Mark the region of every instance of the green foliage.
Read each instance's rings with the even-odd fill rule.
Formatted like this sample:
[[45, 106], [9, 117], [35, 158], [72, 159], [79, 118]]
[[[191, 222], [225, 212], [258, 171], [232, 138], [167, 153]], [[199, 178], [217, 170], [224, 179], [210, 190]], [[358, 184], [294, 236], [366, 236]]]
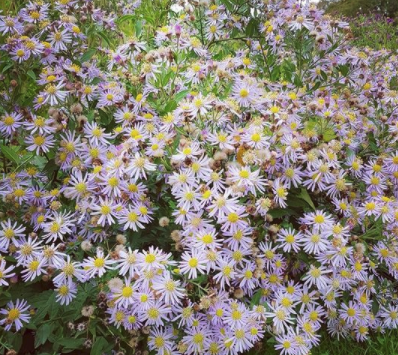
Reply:
[[[396, 340], [398, 336], [397, 331], [389, 331], [383, 334], [374, 335], [370, 340], [360, 343], [357, 342], [349, 338], [344, 338], [336, 339], [329, 336], [324, 332], [322, 335], [322, 340], [319, 346], [311, 350], [311, 355], [398, 355], [398, 344]], [[265, 354], [270, 355], [279, 355], [279, 353], [274, 349], [273, 344], [266, 343], [260, 350], [253, 350], [248, 353], [248, 355], [261, 355]]]
[[369, 14], [375, 12], [379, 13], [384, 14], [391, 17], [396, 16], [398, 12], [398, 2], [395, 0], [341, 0], [339, 1], [335, 1], [331, 3], [327, 1], [323, 1], [324, 6], [326, 6], [328, 13], [334, 13], [341, 14], [348, 17], [355, 17], [358, 13], [365, 14]]
[[355, 44], [360, 47], [368, 47], [380, 50], [386, 49], [395, 51], [398, 50], [398, 25], [397, 23], [383, 17], [372, 17], [364, 15], [360, 15], [350, 22]]

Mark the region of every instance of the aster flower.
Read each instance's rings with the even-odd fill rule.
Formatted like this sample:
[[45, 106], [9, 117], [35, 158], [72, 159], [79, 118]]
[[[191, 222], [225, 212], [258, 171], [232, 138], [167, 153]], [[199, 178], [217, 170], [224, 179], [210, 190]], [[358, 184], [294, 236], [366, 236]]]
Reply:
[[158, 301], [156, 301], [151, 307], [146, 310], [141, 312], [141, 319], [146, 323], [144, 324], [150, 325], [163, 326], [165, 321], [167, 321], [168, 317], [168, 315], [170, 312], [170, 308], [167, 306]]
[[234, 267], [234, 263], [231, 261], [224, 259], [220, 258], [217, 262], [215, 269], [217, 273], [214, 276], [214, 280], [218, 283], [219, 283], [222, 290], [225, 289], [225, 285], [230, 285], [230, 280], [234, 278], [236, 274]]
[[18, 128], [22, 126], [23, 122], [22, 123], [23, 116], [20, 114], [14, 112], [10, 114], [6, 113], [1, 117], [0, 122], [0, 131], [2, 135], [8, 137], [15, 133]]
[[73, 173], [69, 181], [69, 186], [65, 187], [64, 192], [63, 192], [66, 197], [76, 199], [78, 200], [85, 197], [89, 195], [93, 192], [94, 188], [90, 180], [90, 176], [87, 174], [83, 176], [82, 172], [78, 170]]
[[84, 127], [84, 131], [85, 137], [89, 139], [90, 143], [94, 145], [100, 145], [98, 144], [108, 145], [109, 143], [109, 139], [111, 138], [111, 134], [107, 133], [105, 133], [105, 129], [98, 126], [98, 124], [94, 122], [90, 123], [86, 123]]
[[119, 223], [125, 226], [123, 228], [124, 230], [129, 229], [133, 229], [134, 231], [138, 231], [138, 229], [143, 229], [146, 227], [141, 223], [145, 223], [145, 219], [141, 216], [139, 211], [138, 209], [134, 209], [128, 208], [130, 209], [125, 209], [121, 214], [119, 219]]
[[314, 229], [315, 230], [319, 231], [320, 230], [331, 229], [333, 224], [333, 220], [331, 216], [326, 214], [325, 212], [318, 210], [317, 211], [308, 213], [300, 220], [302, 224], [312, 225]]
[[231, 346], [236, 350], [234, 351], [243, 352], [251, 348], [253, 344], [252, 343], [251, 339], [250, 332], [247, 326], [238, 328], [232, 330], [230, 335], [231, 337], [227, 340], [224, 342], [228, 344], [231, 343]]
[[95, 257], [90, 257], [83, 261], [82, 265], [87, 275], [90, 279], [96, 276], [97, 274], [100, 278], [101, 277], [105, 274], [106, 270], [112, 269], [113, 261], [109, 259], [109, 255], [105, 257], [103, 252], [102, 250], [98, 250]]
[[138, 256], [138, 266], [143, 270], [148, 270], [165, 269], [167, 264], [172, 262], [168, 260], [171, 254], [165, 254], [161, 249], [150, 246], [148, 250], [144, 250]]
[[205, 265], [206, 264], [204, 254], [195, 249], [193, 249], [191, 253], [186, 252], [182, 254], [181, 259], [180, 266], [180, 270], [182, 274], [188, 274], [188, 279], [194, 279], [198, 277], [198, 272], [203, 274], [206, 268]]
[[53, 281], [55, 285], [59, 285], [67, 283], [72, 282], [74, 276], [77, 280], [82, 281], [85, 279], [85, 275], [84, 271], [80, 268], [80, 263], [71, 261], [71, 259], [69, 255], [68, 254], [66, 260], [62, 260], [62, 264], [58, 267], [61, 272], [55, 277], [54, 277]]
[[396, 329], [398, 326], [398, 307], [396, 306], [389, 306], [388, 308], [383, 306], [379, 312], [379, 315], [383, 318], [383, 320], [386, 326], [387, 327], [391, 329]]
[[18, 241], [17, 245], [18, 249], [15, 257], [17, 260], [17, 266], [22, 265], [26, 265], [27, 261], [31, 259], [32, 258], [37, 258], [40, 256], [40, 252], [42, 248], [42, 242], [37, 238], [33, 238], [29, 236], [28, 238], [24, 237], [21, 237]]
[[239, 207], [237, 210], [229, 212], [228, 214], [220, 218], [218, 222], [222, 224], [222, 230], [225, 232], [229, 232], [233, 233], [237, 231], [239, 229], [245, 229], [248, 225], [248, 223], [244, 218], [248, 216], [248, 215], [243, 207]]
[[6, 267], [6, 262], [4, 259], [0, 259], [0, 285], [3, 286], [7, 286], [10, 284], [4, 279], [13, 277], [15, 274], [16, 273], [11, 273], [15, 268], [16, 267], [12, 265], [7, 268]]
[[243, 107], [247, 107], [253, 104], [257, 103], [257, 102], [259, 98], [259, 89], [253, 85], [245, 82], [243, 81], [236, 81], [232, 89], [232, 96], [238, 103], [240, 105]]
[[72, 42], [72, 37], [68, 30], [66, 29], [62, 29], [64, 30], [57, 29], [48, 36], [47, 40], [52, 46], [56, 52], [63, 51], [67, 50], [67, 45]]
[[318, 254], [327, 250], [328, 244], [329, 244], [327, 239], [325, 238], [324, 234], [321, 233], [316, 230], [307, 230], [301, 240], [303, 245], [303, 248], [306, 253]]
[[75, 283], [71, 281], [65, 281], [67, 282], [60, 283], [56, 289], [55, 288], [56, 296], [56, 301], [58, 302], [62, 305], [69, 305], [69, 304], [76, 296], [77, 292], [77, 288]]
[[16, 331], [19, 331], [23, 326], [23, 322], [28, 323], [30, 319], [30, 315], [26, 312], [30, 307], [25, 300], [20, 301], [18, 298], [15, 304], [11, 301], [7, 303], [6, 308], [0, 310], [0, 314], [4, 315], [7, 317], [0, 320], [0, 324], [3, 325], [5, 324], [5, 330], [8, 331], [15, 325]]
[[99, 93], [98, 107], [103, 107], [110, 106], [122, 100], [122, 96], [120, 92], [116, 89], [114, 88], [110, 88], [104, 90]]
[[40, 104], [41, 105], [48, 104], [52, 106], [57, 105], [60, 103], [64, 102], [67, 96], [68, 96], [68, 92], [61, 89], [65, 86], [64, 82], [60, 81], [57, 85], [51, 84], [46, 85], [45, 89], [43, 93], [43, 99]]
[[111, 290], [113, 293], [113, 298], [115, 299], [115, 303], [120, 306], [127, 307], [135, 302], [134, 301], [134, 296], [133, 298], [134, 292], [133, 285], [131, 281], [131, 279], [125, 278], [125, 282], [119, 287], [114, 288]]
[[132, 178], [136, 181], [140, 178], [144, 178], [145, 179], [147, 178], [146, 173], [148, 171], [155, 171], [156, 169], [156, 165], [152, 163], [146, 158], [142, 157], [139, 153], [136, 153], [134, 157], [130, 162], [129, 166], [127, 167], [126, 172], [130, 173]]
[[160, 294], [160, 300], [164, 300], [165, 304], [177, 304], [180, 298], [184, 297], [184, 289], [180, 287], [180, 281], [176, 281], [172, 279], [170, 274], [166, 273], [164, 277], [160, 278], [153, 283], [152, 288]]
[[210, 343], [210, 336], [209, 331], [203, 328], [195, 327], [187, 330], [187, 335], [183, 337], [183, 342], [188, 345], [187, 346], [187, 351], [190, 353], [198, 353], [202, 352], [209, 347]]
[[31, 258], [25, 263], [26, 269], [22, 271], [22, 277], [24, 281], [32, 281], [37, 277], [41, 275], [46, 273], [44, 269], [45, 265], [45, 259], [41, 259]]
[[23, 24], [16, 18], [9, 16], [0, 16], [0, 32], [2, 35], [6, 35], [7, 33], [12, 34], [16, 33], [21, 34], [22, 34], [23, 30]]
[[287, 207], [286, 200], [287, 200], [288, 192], [287, 187], [282, 184], [280, 179], [278, 177], [273, 183], [274, 200], [277, 204], [283, 208]]
[[45, 234], [42, 236], [50, 242], [59, 239], [63, 240], [64, 235], [72, 233], [72, 227], [75, 221], [70, 213], [62, 213], [54, 212], [49, 221], [43, 224], [43, 230]]
[[111, 200], [107, 198], [103, 199], [100, 196], [98, 203], [92, 207], [93, 211], [95, 211], [91, 213], [95, 216], [97, 215], [99, 216], [98, 223], [99, 224], [103, 226], [107, 224], [111, 225], [115, 223], [115, 219], [117, 215], [117, 209], [116, 211], [117, 206], [114, 201]]
[[329, 278], [323, 275], [330, 273], [330, 271], [326, 269], [326, 268], [322, 266], [316, 267], [313, 265], [311, 265], [309, 270], [307, 274], [303, 279], [306, 285], [310, 286], [315, 285], [318, 289], [322, 289], [327, 287], [329, 283]]
[[12, 224], [10, 219], [6, 220], [8, 221], [2, 222], [0, 224], [0, 249], [3, 250], [7, 250], [11, 242], [17, 246], [19, 245], [19, 242], [17, 238], [20, 237], [24, 236], [25, 234], [24, 232], [26, 228], [22, 226], [18, 226], [18, 223], [16, 222]]
[[148, 338], [148, 344], [150, 349], [157, 352], [157, 354], [161, 355], [172, 354], [177, 354], [177, 350], [172, 340], [174, 336], [172, 330], [173, 329], [168, 328], [164, 329], [160, 329], [152, 328]]
[[300, 249], [301, 241], [302, 236], [300, 232], [297, 233], [295, 230], [291, 229], [281, 229], [278, 234], [277, 237], [278, 237], [277, 242], [279, 242], [284, 252], [290, 252], [293, 248], [293, 251], [297, 253]]
[[285, 309], [280, 306], [276, 308], [272, 307], [270, 312], [266, 312], [265, 314], [267, 318], [271, 318], [272, 319], [273, 325], [278, 332], [283, 332], [286, 328], [287, 330], [292, 323], [293, 325], [293, 318], [290, 317], [290, 312], [289, 312]]

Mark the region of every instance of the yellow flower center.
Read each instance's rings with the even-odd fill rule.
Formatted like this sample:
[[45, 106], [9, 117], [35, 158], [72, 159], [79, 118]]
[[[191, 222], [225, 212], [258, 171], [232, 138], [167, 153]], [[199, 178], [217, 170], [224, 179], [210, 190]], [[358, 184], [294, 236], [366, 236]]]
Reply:
[[239, 95], [240, 93], [240, 97], [242, 98], [246, 98], [249, 94], [248, 90], [246, 89], [241, 89]]
[[45, 142], [45, 138], [42, 136], [36, 136], [33, 141], [36, 146], [42, 146]]
[[12, 320], [13, 321], [19, 318], [20, 314], [20, 312], [17, 308], [13, 308], [9, 310], [8, 315], [8, 319]]
[[198, 259], [196, 258], [191, 258], [188, 263], [191, 268], [193, 268], [197, 267], [198, 263]]
[[100, 268], [104, 266], [105, 264], [105, 260], [102, 258], [96, 258], [94, 262], [94, 265], [96, 268]]
[[155, 262], [156, 258], [157, 257], [153, 254], [147, 254], [145, 258], [145, 262], [147, 263], [151, 263]]
[[4, 120], [4, 124], [8, 126], [12, 126], [10, 125], [14, 124], [15, 121], [13, 117], [11, 116], [6, 116]]
[[229, 214], [227, 218], [230, 223], [236, 223], [239, 219], [239, 215], [237, 213], [233, 212]]
[[133, 292], [133, 291], [132, 287], [128, 286], [124, 286], [126, 287], [123, 287], [122, 291], [122, 295], [124, 298], [128, 298], [132, 296]]
[[65, 296], [68, 295], [69, 291], [69, 287], [67, 285], [63, 285], [59, 288], [58, 292], [61, 296]]

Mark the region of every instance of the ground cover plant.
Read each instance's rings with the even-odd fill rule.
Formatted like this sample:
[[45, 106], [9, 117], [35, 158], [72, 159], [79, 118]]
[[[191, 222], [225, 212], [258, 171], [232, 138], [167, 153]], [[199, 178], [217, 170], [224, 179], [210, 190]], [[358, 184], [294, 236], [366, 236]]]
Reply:
[[[398, 108], [397, 53], [353, 46], [349, 23], [329, 17], [312, 5], [287, 0], [153, 1], [107, 1], [58, 0], [6, 3], [0, 16], [0, 133], [1, 137], [0, 226], [0, 345], [5, 353], [60, 354], [262, 354], [266, 352], [291, 355], [315, 353], [329, 343], [345, 344], [346, 339], [360, 343], [354, 348], [374, 353], [373, 344], [385, 342], [378, 334], [392, 335], [398, 324], [397, 278], [398, 274]], [[395, 351], [394, 344], [386, 341], [386, 351]]]

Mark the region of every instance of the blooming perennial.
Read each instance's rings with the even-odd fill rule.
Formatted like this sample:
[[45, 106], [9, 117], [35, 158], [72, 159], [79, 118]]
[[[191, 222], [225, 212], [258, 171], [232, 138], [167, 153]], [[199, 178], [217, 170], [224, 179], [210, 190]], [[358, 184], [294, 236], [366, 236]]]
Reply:
[[19, 331], [25, 326], [35, 330], [37, 352], [59, 352], [85, 348], [122, 353], [128, 348], [150, 350], [157, 354], [240, 354], [273, 337], [280, 354], [308, 354], [319, 342], [322, 328], [330, 334], [365, 341], [372, 333], [398, 327], [398, 145], [398, 101], [397, 88], [398, 54], [350, 46], [348, 23], [331, 18], [305, 1], [250, 0], [241, 6], [231, 6], [232, 1], [176, 1], [179, 5], [157, 20], [145, 21], [152, 13], [139, 1], [123, 0], [113, 10], [96, 8], [91, 0], [30, 1], [15, 14], [0, 14], [0, 79], [8, 84], [0, 91], [1, 180], [0, 185], [0, 284], [7, 292], [1, 292], [0, 325], [7, 331]]

